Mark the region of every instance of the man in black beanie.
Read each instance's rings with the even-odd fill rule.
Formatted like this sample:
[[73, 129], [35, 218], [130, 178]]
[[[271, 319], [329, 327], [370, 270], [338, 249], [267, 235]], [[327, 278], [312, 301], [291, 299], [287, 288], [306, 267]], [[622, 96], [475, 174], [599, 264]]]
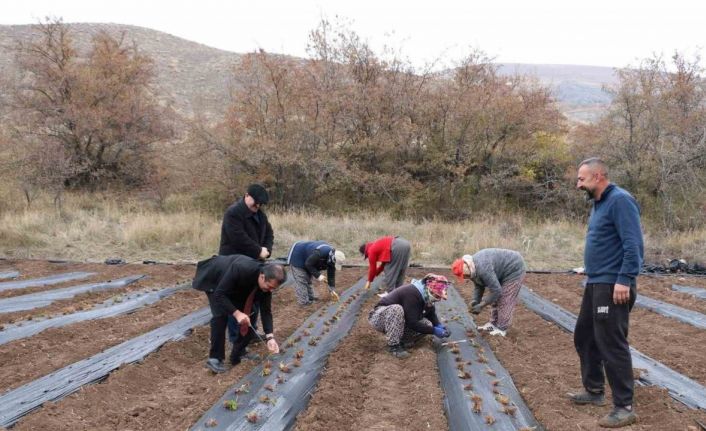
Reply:
[[222, 225], [219, 255], [226, 255], [241, 254], [256, 259], [264, 260], [271, 255], [274, 237], [272, 228], [262, 208], [269, 200], [269, 195], [263, 186], [259, 184], [251, 184], [243, 198], [238, 200], [225, 211]]

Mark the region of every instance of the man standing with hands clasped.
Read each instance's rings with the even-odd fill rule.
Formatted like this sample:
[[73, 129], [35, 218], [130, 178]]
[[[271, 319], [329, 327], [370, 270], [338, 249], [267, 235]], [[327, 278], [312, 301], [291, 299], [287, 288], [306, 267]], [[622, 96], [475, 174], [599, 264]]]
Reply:
[[583, 392], [569, 395], [571, 400], [577, 404], [605, 405], [604, 382], [606, 376], [612, 391], [614, 408], [610, 413], [597, 422], [601, 427], [616, 428], [626, 426], [636, 422], [637, 418], [633, 408], [634, 383], [631, 356], [628, 341], [629, 314], [636, 299], [636, 278], [642, 266], [643, 256], [643, 240], [640, 223], [640, 209], [635, 199], [627, 191], [609, 182], [607, 167], [600, 158], [590, 158], [580, 163], [577, 178], [577, 188], [584, 191], [593, 204], [589, 220], [585, 246], [584, 262], [587, 281], [574, 333], [575, 346], [580, 360]]

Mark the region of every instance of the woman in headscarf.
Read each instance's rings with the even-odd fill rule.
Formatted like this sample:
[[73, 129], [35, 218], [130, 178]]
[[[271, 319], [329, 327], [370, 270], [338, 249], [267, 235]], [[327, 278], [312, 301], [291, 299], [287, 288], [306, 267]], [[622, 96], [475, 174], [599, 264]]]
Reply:
[[428, 274], [421, 280], [415, 280], [410, 284], [401, 286], [390, 293], [382, 297], [368, 316], [369, 323], [378, 331], [387, 335], [387, 342], [390, 353], [394, 356], [401, 359], [408, 357], [409, 353], [405, 349], [411, 347], [422, 335], [431, 334], [441, 338], [446, 338], [451, 334], [437, 317], [434, 304], [447, 298], [448, 279], [442, 275]]
[[[483, 249], [472, 255], [465, 255], [461, 258], [454, 261], [451, 270], [460, 280], [469, 279], [475, 284], [474, 297], [471, 303], [471, 313], [478, 314], [486, 305], [491, 305], [491, 314], [489, 322], [479, 327], [478, 329], [488, 331], [493, 335], [505, 336], [507, 330], [511, 325], [513, 313], [517, 302], [518, 295], [526, 274], [526, 265], [520, 253], [512, 250], [491, 248]], [[483, 300], [483, 295], [487, 287], [490, 293]]]

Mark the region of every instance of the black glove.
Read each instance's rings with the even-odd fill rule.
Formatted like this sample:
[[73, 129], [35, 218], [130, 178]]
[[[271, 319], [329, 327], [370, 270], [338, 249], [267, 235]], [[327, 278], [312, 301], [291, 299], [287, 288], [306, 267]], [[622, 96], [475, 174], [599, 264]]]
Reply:
[[479, 314], [481, 311], [483, 307], [483, 306], [482, 302], [472, 306], [471, 312], [474, 314]]

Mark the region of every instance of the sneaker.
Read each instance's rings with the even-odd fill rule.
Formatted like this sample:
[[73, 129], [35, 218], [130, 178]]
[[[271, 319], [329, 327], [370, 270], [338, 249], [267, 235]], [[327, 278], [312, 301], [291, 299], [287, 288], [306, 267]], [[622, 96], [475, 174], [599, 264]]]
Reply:
[[227, 371], [221, 360], [214, 358], [209, 358], [206, 362], [205, 366], [211, 370], [212, 372], [217, 374], [219, 373], [223, 373]]
[[409, 357], [410, 355], [400, 344], [396, 344], [398, 345], [389, 346], [389, 350], [391, 354], [395, 357], [399, 359], [404, 359]]
[[497, 328], [490, 322], [487, 322], [487, 323], [483, 325], [478, 327], [477, 329], [483, 331], [492, 331]]
[[615, 406], [609, 414], [599, 420], [598, 423], [601, 427], [610, 428], [619, 428], [636, 423], [638, 419], [632, 408], [619, 407]]
[[603, 406], [606, 404], [605, 397], [604, 393], [597, 393], [589, 392], [584, 390], [584, 391], [575, 394], [570, 392], [568, 395], [571, 401], [576, 404], [581, 405], [585, 405], [590, 404], [598, 406]]
[[501, 335], [499, 336], [505, 337], [507, 332], [506, 330], [502, 330], [496, 327], [491, 331], [490, 330], [489, 335], [494, 336]]

